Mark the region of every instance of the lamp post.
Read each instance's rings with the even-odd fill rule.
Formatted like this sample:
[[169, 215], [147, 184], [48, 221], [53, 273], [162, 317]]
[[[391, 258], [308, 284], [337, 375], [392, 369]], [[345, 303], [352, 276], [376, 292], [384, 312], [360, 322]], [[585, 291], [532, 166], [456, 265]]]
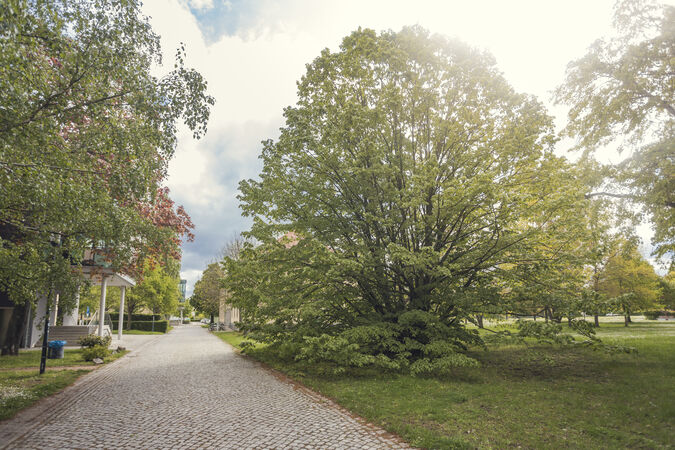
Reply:
[[41, 357], [39, 373], [41, 375], [45, 373], [46, 365], [48, 342], [49, 329], [50, 309], [49, 298], [51, 298], [51, 293], [50, 291], [47, 301], [45, 317], [45, 324], [43, 338]]

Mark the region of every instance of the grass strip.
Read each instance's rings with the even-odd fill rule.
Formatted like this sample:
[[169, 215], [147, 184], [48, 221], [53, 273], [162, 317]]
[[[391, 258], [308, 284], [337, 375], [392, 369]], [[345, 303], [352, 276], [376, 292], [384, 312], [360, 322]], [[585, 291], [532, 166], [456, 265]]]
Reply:
[[90, 371], [81, 369], [79, 370], [70, 370], [48, 371], [41, 375], [37, 371], [12, 371], [0, 372], [0, 420], [5, 420], [12, 417], [21, 410], [34, 404], [45, 397], [55, 394], [74, 382], [80, 376]]
[[[65, 349], [63, 359], [48, 359], [46, 373], [39, 375], [39, 367], [41, 355], [41, 351], [23, 351], [17, 356], [0, 356], [0, 420], [5, 420], [12, 417], [21, 410], [34, 404], [41, 399], [58, 392], [74, 382], [80, 376], [91, 371], [96, 365], [92, 362], [83, 360], [81, 349]], [[104, 359], [105, 364], [111, 362], [125, 355], [128, 351], [112, 353]], [[79, 367], [76, 369], [62, 369], [66, 367]], [[92, 369], [83, 369], [82, 366], [88, 366]]]

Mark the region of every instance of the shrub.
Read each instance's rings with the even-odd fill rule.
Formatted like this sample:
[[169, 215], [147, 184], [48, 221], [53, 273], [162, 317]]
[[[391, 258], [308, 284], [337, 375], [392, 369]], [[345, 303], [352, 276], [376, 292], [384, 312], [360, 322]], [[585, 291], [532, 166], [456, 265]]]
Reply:
[[82, 356], [85, 361], [91, 361], [96, 358], [100, 358], [102, 359], [110, 355], [110, 351], [107, 346], [100, 345], [96, 345], [91, 347], [85, 348], [82, 351]]
[[646, 320], [657, 320], [659, 316], [664, 315], [668, 315], [668, 311], [656, 310], [652, 310], [648, 311], [644, 311], [643, 314]]
[[[134, 320], [135, 321], [152, 321], [153, 315], [151, 314], [132, 314], [132, 324]], [[112, 321], [119, 321], [119, 313], [110, 313], [109, 316]], [[156, 321], [161, 319], [160, 315], [157, 314], [154, 316]], [[128, 319], [128, 314], [124, 313], [124, 317], [125, 323]]]
[[435, 315], [424, 311], [414, 310], [399, 314], [397, 322], [381, 322], [353, 327], [335, 335], [322, 334], [318, 336], [305, 336], [293, 346], [287, 346], [297, 361], [303, 361], [315, 365], [328, 362], [334, 373], [342, 373], [348, 368], [369, 367], [385, 370], [401, 371], [408, 370], [415, 375], [428, 374], [445, 374], [455, 367], [477, 367], [479, 362], [464, 354], [466, 343], [481, 344], [476, 333], [455, 328], [444, 323]]
[[[153, 328], [152, 321], [132, 321], [131, 326], [131, 330], [152, 331]], [[169, 322], [165, 320], [156, 320], [154, 323], [154, 331], [162, 332], [167, 333], [169, 326]], [[117, 330], [119, 325], [119, 321], [113, 321], [113, 329]], [[125, 320], [124, 328], [126, 329], [126, 322]]]
[[95, 334], [91, 334], [84, 337], [80, 338], [78, 342], [82, 348], [91, 348], [95, 347], [100, 346], [107, 348], [110, 344], [112, 340], [110, 336], [105, 336], [101, 337]]

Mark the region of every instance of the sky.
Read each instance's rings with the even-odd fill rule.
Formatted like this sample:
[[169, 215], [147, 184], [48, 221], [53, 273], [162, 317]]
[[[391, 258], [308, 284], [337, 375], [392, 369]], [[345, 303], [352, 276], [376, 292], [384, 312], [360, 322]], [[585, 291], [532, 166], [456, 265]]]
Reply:
[[[283, 124], [283, 108], [296, 103], [296, 83], [304, 73], [305, 65], [317, 57], [324, 47], [336, 51], [342, 39], [359, 27], [397, 31], [407, 25], [420, 25], [434, 32], [457, 38], [472, 46], [489, 51], [495, 56], [498, 68], [517, 91], [536, 95], [555, 117], [559, 129], [565, 125], [566, 108], [552, 105], [550, 92], [563, 81], [567, 63], [582, 56], [594, 40], [611, 34], [613, 0], [510, 0], [414, 1], [380, 0], [342, 1], [304, 0], [144, 0], [143, 9], [155, 31], [161, 36], [165, 65], [159, 72], [171, 70], [176, 49], [182, 41], [187, 51], [186, 64], [198, 70], [208, 82], [208, 91], [215, 99], [206, 136], [197, 142], [185, 128], [181, 131], [175, 156], [170, 164], [167, 184], [175, 201], [185, 207], [195, 223], [195, 242], [184, 244], [181, 277], [188, 280], [188, 295], [207, 264], [216, 260], [227, 241], [249, 228], [250, 221], [240, 215], [237, 197], [239, 180], [256, 177], [262, 167], [259, 158], [262, 140], [276, 139]], [[609, 150], [598, 157], [605, 162], [618, 162], [620, 157]], [[649, 225], [639, 230], [642, 236], [650, 236]], [[570, 143], [562, 141], [558, 152], [565, 152]]]

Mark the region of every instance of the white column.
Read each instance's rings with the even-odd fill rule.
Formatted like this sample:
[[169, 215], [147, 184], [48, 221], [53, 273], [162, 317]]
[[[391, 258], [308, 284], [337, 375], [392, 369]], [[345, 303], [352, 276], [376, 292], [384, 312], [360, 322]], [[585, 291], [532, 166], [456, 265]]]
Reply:
[[99, 310], [99, 325], [98, 334], [101, 338], [103, 336], [104, 326], [105, 313], [106, 299], [107, 279], [105, 275], [102, 275], [101, 286], [101, 294]]
[[57, 317], [60, 294], [56, 293], [54, 297], [54, 303], [50, 311], [50, 327], [55, 326], [56, 326]]
[[118, 340], [121, 340], [123, 332], [122, 333], [123, 327], [124, 310], [125, 296], [125, 286], [121, 286], [120, 289], [121, 293], [119, 313], [118, 322]]
[[39, 294], [39, 297], [33, 320], [31, 337], [31, 341], [28, 346], [32, 347], [38, 342], [40, 342], [40, 338], [42, 337], [44, 325], [44, 321], [47, 309], [47, 296], [43, 294]]
[[219, 306], [218, 323], [220, 324], [225, 322], [225, 310], [226, 306], [225, 301], [225, 295], [223, 290], [220, 291], [219, 302]]
[[225, 313], [225, 321], [224, 319], [225, 326], [230, 327], [232, 326], [232, 313], [231, 306], [227, 305]]
[[63, 321], [63, 326], [74, 326], [78, 325], [79, 310], [80, 294], [80, 289], [78, 286], [75, 296], [75, 304], [72, 310], [68, 314], [64, 314]]

